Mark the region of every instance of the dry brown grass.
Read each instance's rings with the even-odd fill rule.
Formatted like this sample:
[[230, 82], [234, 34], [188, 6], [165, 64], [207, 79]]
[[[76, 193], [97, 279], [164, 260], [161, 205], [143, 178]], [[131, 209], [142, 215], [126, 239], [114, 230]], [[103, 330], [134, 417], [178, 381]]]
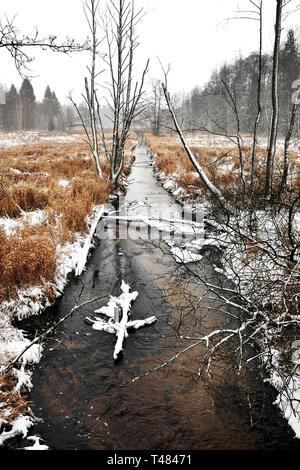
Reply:
[[45, 231], [43, 226], [36, 226], [32, 233], [26, 228], [18, 233], [7, 238], [3, 230], [0, 231], [0, 298], [6, 298], [14, 294], [18, 288], [26, 286], [32, 286], [41, 284], [43, 279], [48, 281], [52, 281], [54, 276], [56, 263], [54, 237], [52, 237], [48, 228]]
[[9, 424], [15, 419], [22, 414], [26, 413], [31, 403], [27, 400], [26, 396], [22, 396], [14, 391], [14, 388], [16, 384], [16, 379], [11, 371], [7, 374], [0, 376], [0, 403], [5, 403], [5, 407], [0, 407], [0, 422], [1, 420], [5, 423]]
[[47, 190], [42, 189], [37, 183], [21, 181], [13, 185], [10, 181], [6, 196], [1, 202], [0, 207], [1, 214], [10, 217], [16, 217], [20, 215], [22, 211], [32, 211], [38, 209], [44, 209], [49, 203], [50, 196]]
[[[157, 138], [147, 133], [146, 137], [150, 150], [155, 154], [156, 170], [164, 172], [167, 176], [171, 176], [180, 187], [184, 189], [191, 198], [196, 198], [201, 188], [205, 193], [206, 189], [200, 179], [195, 173], [195, 169], [189, 160], [181, 143], [176, 136], [165, 133]], [[234, 200], [238, 201], [243, 191], [243, 188], [240, 176], [240, 159], [237, 147], [205, 146], [202, 141], [201, 146], [191, 145], [191, 149], [197, 159], [210, 179], [222, 192], [228, 200]], [[258, 147], [257, 151], [258, 159], [256, 169], [255, 197], [259, 198], [264, 195], [267, 152], [265, 147]], [[290, 151], [290, 174], [288, 184], [289, 191], [291, 198], [300, 188], [300, 171], [299, 156], [296, 152]], [[274, 193], [279, 187], [283, 170], [283, 150], [279, 149], [275, 157], [274, 174]], [[250, 182], [252, 147], [248, 145], [242, 147], [244, 167], [247, 181]]]
[[[96, 173], [94, 161], [90, 154], [90, 150], [87, 144], [81, 141], [68, 143], [48, 142], [36, 142], [0, 150], [0, 176], [6, 184], [6, 196], [0, 202], [0, 215], [20, 220], [22, 213], [40, 209], [44, 211], [46, 222], [31, 226], [21, 223], [17, 232], [8, 237], [3, 230], [0, 230], [0, 300], [12, 296], [18, 288], [52, 282], [55, 270], [56, 245], [73, 241], [76, 233], [85, 233], [88, 229], [86, 218], [92, 212], [92, 206], [107, 202], [112, 186], [108, 180], [109, 166], [107, 161], [103, 159], [102, 164], [104, 177], [101, 181]], [[130, 162], [129, 142], [126, 149], [126, 165]], [[124, 166], [124, 174], [128, 172], [128, 167]], [[66, 186], [62, 185], [62, 180], [67, 182]]]

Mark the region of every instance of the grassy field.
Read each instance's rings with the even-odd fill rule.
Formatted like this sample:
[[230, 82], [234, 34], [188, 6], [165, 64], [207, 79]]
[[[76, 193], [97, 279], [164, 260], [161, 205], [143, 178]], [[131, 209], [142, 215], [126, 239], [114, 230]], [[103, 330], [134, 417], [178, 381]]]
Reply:
[[[224, 138], [201, 134], [193, 134], [186, 135], [186, 137], [192, 151], [210, 179], [222, 192], [227, 199], [237, 198], [241, 190], [239, 150], [236, 145]], [[203, 192], [204, 187], [187, 156], [181, 142], [175, 134], [164, 133], [156, 138], [148, 132], [145, 136], [149, 147], [155, 158], [155, 163], [157, 171], [172, 179], [178, 187], [192, 199], [198, 198]], [[300, 168], [299, 153], [300, 145], [299, 141], [294, 140], [291, 145], [290, 158], [290, 173], [288, 181], [288, 188], [293, 194], [300, 189]], [[267, 143], [266, 138], [260, 138], [257, 153], [256, 180], [255, 195], [262, 196], [264, 192], [265, 174], [265, 167], [267, 155], [266, 147]], [[250, 180], [252, 145], [251, 137], [244, 136], [242, 149], [245, 172], [245, 179]], [[283, 169], [283, 151], [284, 141], [279, 139], [274, 171], [274, 190], [278, 187]]]
[[[5, 196], [0, 202], [0, 302], [15, 295], [18, 289], [43, 283], [52, 297], [51, 286], [55, 272], [57, 247], [73, 242], [78, 233], [84, 234], [88, 231], [87, 216], [91, 214], [93, 207], [106, 203], [112, 188], [107, 178], [109, 169], [108, 163], [103, 157], [101, 162], [105, 177], [101, 181], [96, 175], [94, 161], [90, 154], [87, 144], [82, 141], [80, 136], [66, 136], [66, 141], [62, 143], [63, 137], [51, 136], [42, 134], [40, 139], [48, 139], [36, 141], [38, 137], [35, 133], [35, 141], [0, 149], [0, 180], [5, 189]], [[128, 171], [131, 156], [130, 151], [130, 144], [128, 144], [124, 172]], [[14, 141], [7, 136], [7, 142]]]

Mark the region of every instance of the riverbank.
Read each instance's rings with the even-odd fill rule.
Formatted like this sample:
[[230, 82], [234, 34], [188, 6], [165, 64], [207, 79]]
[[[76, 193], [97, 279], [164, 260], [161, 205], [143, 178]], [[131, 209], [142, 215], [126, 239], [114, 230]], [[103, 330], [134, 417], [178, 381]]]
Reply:
[[[83, 272], [90, 250], [93, 246], [93, 237], [98, 223], [101, 218], [111, 190], [109, 183], [104, 180], [100, 181], [96, 178], [93, 160], [89, 155], [87, 146], [80, 141], [76, 134], [73, 141], [69, 136], [67, 141], [50, 140], [49, 135], [47, 142], [24, 143], [20, 146], [19, 140], [14, 146], [0, 151], [1, 182], [5, 185], [5, 196], [0, 203], [1, 214], [0, 223], [1, 244], [0, 305], [0, 362], [2, 371], [31, 343], [22, 330], [15, 326], [15, 321], [38, 315], [53, 304], [63, 293], [72, 273], [78, 276]], [[40, 361], [43, 345], [36, 344], [23, 355], [20, 362], [0, 378], [0, 391], [2, 405], [0, 411], [0, 445], [18, 434], [25, 436], [35, 420], [30, 411], [30, 405], [26, 398], [32, 387], [32, 379], [31, 366]], [[125, 183], [132, 161], [132, 153], [127, 145], [125, 163], [121, 182]], [[14, 139], [8, 139], [8, 143], [12, 145]], [[108, 163], [103, 159], [104, 166]]]
[[[247, 321], [251, 323], [255, 333], [248, 333], [259, 347], [262, 367], [266, 367], [270, 384], [277, 390], [276, 403], [294, 431], [296, 436], [300, 438], [300, 413], [299, 396], [300, 392], [299, 327], [298, 309], [294, 302], [298, 283], [298, 266], [299, 260], [295, 259], [295, 268], [291, 269], [288, 259], [290, 250], [287, 233], [287, 228], [291, 222], [291, 214], [288, 210], [269, 207], [265, 210], [252, 211], [252, 233], [247, 237], [249, 217], [247, 210], [240, 207], [238, 215], [229, 221], [219, 216], [218, 210], [211, 201], [207, 203], [207, 192], [175, 136], [172, 139], [169, 135], [158, 138], [147, 136], [155, 174], [165, 188], [181, 202], [190, 201], [197, 207], [200, 201], [205, 201], [207, 215], [206, 222], [210, 229], [210, 240], [205, 242], [221, 252], [216, 270], [232, 281], [236, 287], [232, 294], [247, 304], [250, 312], [248, 319], [243, 325], [246, 334], [241, 341], [241, 350], [244, 341], [248, 342]], [[236, 150], [224, 140], [207, 147], [210, 137], [203, 135], [200, 140], [191, 134], [188, 139], [192, 150], [204, 167], [211, 180], [229, 197], [235, 198], [234, 188], [239, 184], [239, 164]], [[299, 162], [297, 151], [297, 142], [295, 142], [290, 156], [292, 169], [288, 185], [292, 188], [298, 186]], [[295, 212], [294, 234], [299, 237], [299, 212]], [[265, 141], [259, 149], [260, 164], [264, 157]], [[283, 143], [279, 142], [280, 150], [276, 156], [279, 166]], [[259, 181], [262, 177], [259, 170], [256, 176]], [[256, 321], [257, 316], [261, 316], [264, 320]], [[242, 147], [246, 153], [251, 148]], [[204, 246], [201, 240], [197, 248]]]

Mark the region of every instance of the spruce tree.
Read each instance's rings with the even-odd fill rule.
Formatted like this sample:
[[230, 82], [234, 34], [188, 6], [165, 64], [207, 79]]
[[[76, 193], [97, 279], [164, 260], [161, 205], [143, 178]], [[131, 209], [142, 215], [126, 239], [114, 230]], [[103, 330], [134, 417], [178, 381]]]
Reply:
[[33, 88], [29, 80], [25, 78], [22, 84], [20, 91], [21, 118], [21, 126], [23, 130], [27, 130], [35, 128], [35, 102], [36, 100]]
[[55, 129], [55, 124], [53, 119], [52, 117], [49, 119], [48, 126], [47, 130], [50, 131], [50, 132], [55, 130], [56, 128]]
[[56, 117], [58, 117], [61, 112], [61, 106], [58, 100], [54, 91], [52, 93], [52, 99], [53, 115]]
[[56, 96], [55, 92], [50, 89], [49, 84], [45, 90], [44, 96], [42, 104], [43, 116], [44, 116], [45, 128], [52, 131], [59, 127], [59, 123], [61, 115], [61, 106]]
[[283, 48], [281, 52], [280, 59], [281, 73], [286, 81], [286, 87], [289, 87], [291, 92], [291, 86], [294, 81], [299, 77], [299, 55], [298, 46], [294, 31], [292, 28], [288, 32], [286, 41]]
[[14, 85], [12, 83], [10, 90], [6, 93], [5, 98], [5, 110], [3, 119], [4, 123], [4, 129], [9, 131], [19, 129], [19, 99], [17, 91]]

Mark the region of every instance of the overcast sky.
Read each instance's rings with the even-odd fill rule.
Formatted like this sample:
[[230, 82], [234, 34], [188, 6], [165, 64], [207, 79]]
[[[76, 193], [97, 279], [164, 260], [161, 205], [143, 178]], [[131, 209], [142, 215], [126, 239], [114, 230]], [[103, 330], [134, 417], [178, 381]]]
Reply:
[[[240, 53], [244, 56], [258, 48], [258, 22], [247, 20], [227, 19], [237, 16], [237, 10], [249, 9], [250, 2], [246, 0], [135, 0], [136, 7], [144, 7], [146, 13], [139, 27], [140, 45], [135, 62], [140, 70], [149, 56], [151, 65], [148, 78], [161, 78], [161, 72], [157, 57], [166, 65], [171, 63], [170, 86], [172, 92], [184, 90], [188, 91], [196, 85], [202, 86], [209, 78], [213, 70], [227, 61], [232, 61]], [[74, 37], [79, 41], [85, 38], [88, 31], [83, 13], [82, 0], [53, 0], [49, 1], [33, 0], [0, 0], [0, 14], [2, 21], [5, 14], [10, 18], [17, 14], [16, 23], [23, 32], [33, 31], [36, 26], [41, 34], [53, 33], [62, 36]], [[32, 83], [38, 99], [42, 98], [47, 83], [55, 91], [60, 101], [64, 103], [69, 92], [73, 89], [75, 94], [82, 90], [85, 67], [89, 60], [86, 53], [78, 53], [69, 58], [61, 54], [46, 52], [39, 52], [35, 49], [34, 53], [36, 60], [31, 66], [33, 78]], [[4, 51], [0, 50], [1, 71], [0, 82], [9, 85], [13, 82], [18, 88], [22, 81], [16, 72], [10, 56]], [[273, 42], [273, 29], [276, 0], [265, 0], [265, 25], [264, 50], [270, 52]], [[300, 11], [286, 18], [284, 25], [284, 35], [289, 27], [300, 25]], [[104, 5], [104, 0], [99, 1]]]

